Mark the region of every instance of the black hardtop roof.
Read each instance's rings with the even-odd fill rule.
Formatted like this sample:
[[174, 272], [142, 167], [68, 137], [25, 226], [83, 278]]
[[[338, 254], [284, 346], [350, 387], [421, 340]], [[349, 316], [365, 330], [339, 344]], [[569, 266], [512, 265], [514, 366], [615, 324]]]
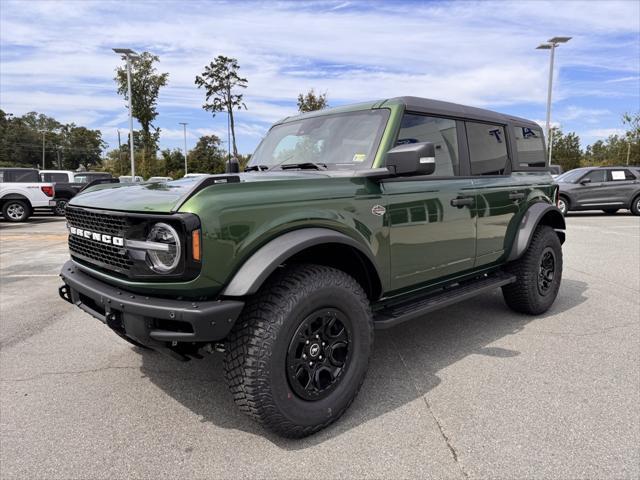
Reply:
[[474, 119], [482, 121], [504, 123], [517, 123], [520, 125], [530, 126], [540, 128], [538, 124], [530, 120], [489, 110], [443, 101], [418, 97], [408, 96], [391, 98], [387, 102], [395, 102], [404, 104], [407, 110], [412, 111], [425, 112], [441, 115]]

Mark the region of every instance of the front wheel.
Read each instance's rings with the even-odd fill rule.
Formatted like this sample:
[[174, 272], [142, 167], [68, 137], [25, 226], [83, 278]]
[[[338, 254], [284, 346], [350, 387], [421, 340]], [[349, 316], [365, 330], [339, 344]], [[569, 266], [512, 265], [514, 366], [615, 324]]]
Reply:
[[31, 214], [30, 207], [28, 203], [22, 200], [9, 200], [4, 203], [2, 210], [3, 216], [7, 221], [14, 222], [22, 222], [27, 220]]
[[562, 214], [562, 215], [566, 215], [567, 212], [569, 207], [569, 200], [562, 196], [561, 195], [558, 199], [558, 208]]
[[357, 394], [364, 379], [373, 345], [373, 325], [368, 300], [360, 285], [351, 277], [342, 271], [324, 266], [305, 264], [287, 267], [275, 274], [248, 303], [229, 337], [225, 359], [225, 372], [229, 387], [236, 403], [241, 410], [271, 430], [286, 437], [304, 437], [324, 428], [339, 418], [349, 406]]
[[68, 204], [68, 199], [64, 198], [58, 198], [57, 197], [55, 206], [53, 210], [54, 214], [58, 216], [64, 216], [65, 214], [66, 208]]
[[536, 315], [546, 312], [552, 305], [557, 295], [561, 282], [563, 261], [561, 244], [557, 234], [550, 226], [540, 225], [535, 230], [529, 246], [523, 256], [508, 266], [506, 270], [516, 276], [516, 282], [502, 287], [503, 296], [507, 304], [512, 310], [522, 313]]

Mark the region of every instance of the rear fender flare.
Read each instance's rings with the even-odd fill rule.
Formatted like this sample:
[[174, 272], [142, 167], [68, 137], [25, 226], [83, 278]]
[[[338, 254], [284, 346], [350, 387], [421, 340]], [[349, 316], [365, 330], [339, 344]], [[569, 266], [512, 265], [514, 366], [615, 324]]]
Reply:
[[512, 261], [518, 259], [528, 248], [534, 232], [538, 225], [542, 224], [551, 226], [556, 232], [562, 244], [565, 240], [565, 235], [566, 225], [564, 217], [560, 211], [556, 206], [545, 203], [533, 203], [525, 213], [520, 223], [514, 239], [508, 261]]
[[325, 244], [342, 244], [356, 249], [366, 257], [376, 269], [379, 279], [380, 275], [371, 253], [361, 244], [352, 238], [340, 232], [325, 228], [304, 228], [283, 234], [273, 239], [261, 247], [249, 257], [235, 274], [223, 292], [222, 296], [237, 297], [255, 294], [264, 282], [278, 267], [296, 254], [308, 248]]

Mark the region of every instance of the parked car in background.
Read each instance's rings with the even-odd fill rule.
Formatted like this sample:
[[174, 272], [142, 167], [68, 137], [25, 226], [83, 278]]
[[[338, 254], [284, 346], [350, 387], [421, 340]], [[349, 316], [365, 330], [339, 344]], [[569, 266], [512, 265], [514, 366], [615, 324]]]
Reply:
[[53, 210], [56, 215], [63, 216], [67, 205], [70, 199], [74, 197], [79, 191], [89, 183], [98, 179], [108, 178], [112, 178], [111, 174], [106, 172], [87, 172], [77, 173], [72, 171], [56, 170], [39, 170], [41, 181], [53, 183], [55, 187], [55, 206]]
[[55, 206], [53, 210], [55, 214], [60, 216], [64, 215], [66, 206], [70, 199], [74, 197], [85, 184], [81, 183], [75, 181], [75, 172], [71, 171], [57, 170], [39, 170], [41, 181], [53, 183], [55, 188]]
[[13, 222], [21, 222], [27, 220], [31, 215], [35, 209], [44, 208], [48, 209], [55, 206], [54, 193], [54, 185], [51, 183], [43, 183], [40, 178], [38, 170], [34, 169], [20, 168], [0, 168], [0, 209], [5, 220]]
[[144, 182], [144, 178], [140, 176], [136, 175], [134, 181], [132, 181], [132, 177], [130, 176], [121, 176], [119, 177], [120, 183], [142, 183]]
[[563, 214], [569, 211], [601, 210], [608, 214], [614, 214], [621, 209], [629, 209], [635, 215], [640, 215], [640, 170], [633, 167], [587, 167], [571, 170], [559, 176], [555, 179], [560, 188], [558, 205]]
[[550, 164], [549, 170], [553, 178], [555, 178], [560, 175], [564, 172], [561, 166], [552, 164], [551, 166]]
[[154, 176], [155, 177], [151, 177], [146, 181], [151, 183], [156, 182], [165, 182], [174, 180], [171, 178], [173, 177]]
[[109, 179], [114, 177], [110, 173], [106, 172], [80, 172], [75, 174], [74, 178], [74, 182], [86, 184], [90, 183], [95, 180], [100, 179]]

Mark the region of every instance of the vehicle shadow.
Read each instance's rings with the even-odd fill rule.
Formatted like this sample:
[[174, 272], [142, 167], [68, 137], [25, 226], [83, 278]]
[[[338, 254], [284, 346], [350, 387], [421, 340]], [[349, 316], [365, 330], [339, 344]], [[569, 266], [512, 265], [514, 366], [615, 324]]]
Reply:
[[235, 429], [266, 438], [282, 449], [297, 450], [315, 446], [419, 398], [441, 383], [439, 371], [471, 355], [491, 356], [507, 362], [521, 352], [490, 345], [504, 337], [518, 333], [531, 322], [569, 310], [585, 301], [586, 283], [567, 279], [562, 284], [559, 297], [550, 311], [539, 317], [516, 314], [507, 308], [499, 291], [481, 296], [385, 331], [376, 332], [374, 352], [367, 377], [358, 396], [350, 408], [338, 422], [313, 436], [300, 440], [284, 439], [266, 430], [240, 412], [236, 407], [227, 389], [222, 366], [222, 354], [216, 353], [203, 359], [182, 363], [151, 351], [139, 350], [142, 356], [141, 372], [158, 387], [200, 417], [202, 422], [211, 422], [221, 428]]

